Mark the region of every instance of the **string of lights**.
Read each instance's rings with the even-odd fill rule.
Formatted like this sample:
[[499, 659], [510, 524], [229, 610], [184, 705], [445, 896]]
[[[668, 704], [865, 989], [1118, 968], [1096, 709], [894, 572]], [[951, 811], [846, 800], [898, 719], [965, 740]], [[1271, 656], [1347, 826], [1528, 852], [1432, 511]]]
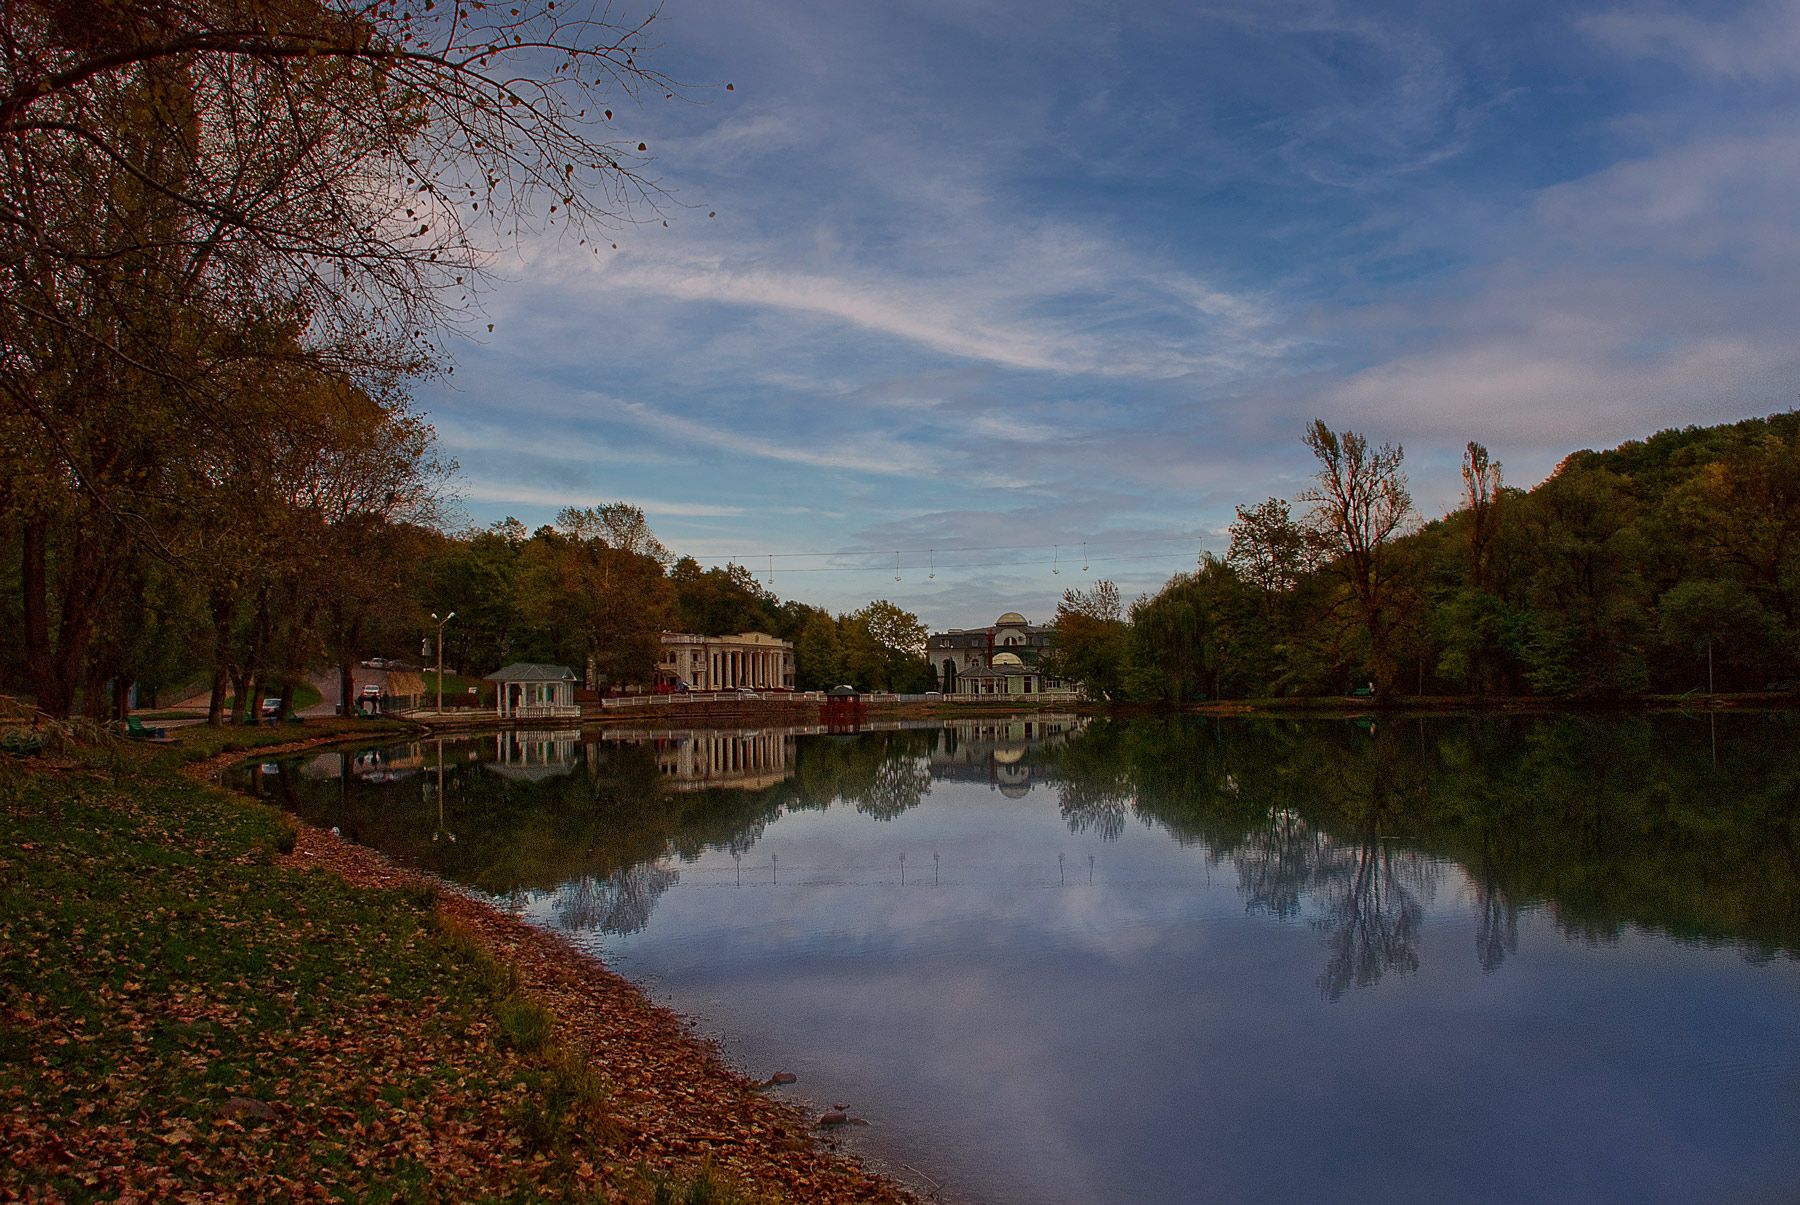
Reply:
[[1211, 533], [1197, 531], [1160, 536], [1080, 541], [1071, 540], [1054, 543], [1048, 541], [1003, 545], [961, 546], [917, 546], [909, 548], [867, 548], [776, 552], [768, 551], [684, 554], [697, 561], [746, 563], [809, 557], [855, 557], [870, 556], [891, 557], [897, 554], [914, 556], [932, 553], [949, 554], [970, 552], [1039, 551], [1049, 548], [1073, 549], [1085, 546], [1094, 549], [1168, 543], [1194, 544]]
[[[1088, 565], [1127, 562], [1163, 561], [1176, 559], [1197, 561], [1197, 554], [1188, 552], [1139, 554], [1107, 557], [1090, 557], [1085, 564], [1078, 560], [1048, 558], [1024, 560], [1002, 560], [939, 562], [934, 567], [922, 562], [895, 566], [890, 551], [887, 563], [849, 566], [824, 566], [778, 567], [773, 571], [775, 575], [826, 573], [888, 573], [925, 570], [929, 573], [976, 569], [1050, 567], [1054, 572], [1079, 574], [1085, 571]], [[769, 572], [741, 559], [731, 558], [731, 562], [765, 575]], [[854, 555], [880, 556], [884, 554], [871, 553]]]
[[[925, 570], [928, 581], [942, 571], [1049, 567], [1052, 574], [1091, 572], [1092, 564], [1198, 559], [1203, 532], [1178, 535], [1054, 543], [878, 549], [871, 548], [804, 551], [685, 554], [694, 561], [714, 565], [736, 564], [772, 580], [778, 575], [806, 573], [893, 573], [897, 580], [907, 571]], [[1172, 544], [1189, 545], [1181, 552], [1111, 552], [1116, 549]], [[1034, 553], [1032, 557], [967, 559], [971, 556], [996, 553]], [[802, 559], [829, 560], [837, 563], [818, 565], [796, 565], [789, 562]], [[865, 563], [845, 564], [846, 559]], [[1050, 558], [1041, 556], [1048, 549]]]

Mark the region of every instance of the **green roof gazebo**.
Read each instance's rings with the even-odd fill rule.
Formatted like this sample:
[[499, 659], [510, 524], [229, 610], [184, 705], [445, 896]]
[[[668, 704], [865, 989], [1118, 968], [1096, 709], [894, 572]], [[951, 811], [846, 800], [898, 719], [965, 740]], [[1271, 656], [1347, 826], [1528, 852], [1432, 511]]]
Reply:
[[581, 711], [574, 698], [576, 676], [572, 670], [564, 666], [535, 663], [515, 663], [485, 676], [484, 680], [495, 683], [496, 713], [500, 719], [578, 718]]

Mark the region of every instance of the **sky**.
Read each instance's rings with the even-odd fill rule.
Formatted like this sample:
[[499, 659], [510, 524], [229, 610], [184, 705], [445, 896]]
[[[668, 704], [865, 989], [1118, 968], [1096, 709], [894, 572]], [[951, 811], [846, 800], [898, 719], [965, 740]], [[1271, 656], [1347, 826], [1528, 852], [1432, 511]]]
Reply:
[[1433, 518], [1455, 507], [1463, 445], [1481, 440], [1518, 487], [1537, 483], [1571, 450], [1793, 408], [1800, 385], [1800, 0], [1710, 5], [1425, 2], [1176, 4], [985, 0], [848, 5], [841, 0], [665, 0], [652, 63], [690, 87], [618, 106], [619, 134], [646, 143], [667, 200], [593, 249], [542, 236], [497, 258], [480, 325], [449, 347], [456, 371], [417, 390], [458, 473], [451, 488], [469, 525], [514, 516], [535, 527], [568, 505], [632, 502], [674, 553], [747, 565], [776, 593], [842, 612], [885, 597], [937, 628], [983, 626], [1008, 609], [1045, 622], [1064, 590], [1111, 578], [1130, 599], [1226, 547], [1235, 506], [1301, 493], [1314, 466], [1300, 436], [1313, 418], [1400, 446], [1420, 514]]

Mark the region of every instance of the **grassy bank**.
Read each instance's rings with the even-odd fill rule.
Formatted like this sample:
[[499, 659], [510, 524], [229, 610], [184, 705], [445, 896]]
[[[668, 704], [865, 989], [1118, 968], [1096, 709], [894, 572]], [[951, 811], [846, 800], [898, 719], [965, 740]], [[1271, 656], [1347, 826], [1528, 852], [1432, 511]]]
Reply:
[[[750, 1092], [678, 1028], [657, 1030], [657, 1011], [607, 975], [608, 1007], [590, 1007], [599, 967], [539, 966], [567, 954], [481, 906], [293, 823], [286, 815], [193, 780], [181, 766], [345, 726], [368, 734], [373, 722], [183, 732], [176, 747], [83, 746], [0, 763], [0, 986], [0, 1194], [86, 1199], [201, 1193], [254, 1197], [318, 1194], [359, 1199], [851, 1199], [847, 1188], [811, 1198], [777, 1177], [783, 1145], [803, 1144], [797, 1165], [819, 1172], [799, 1120]], [[678, 1105], [657, 1102], [708, 1087], [718, 1099], [705, 1124], [715, 1132], [741, 1117], [745, 1134], [715, 1133], [716, 1147], [687, 1136]], [[759, 1164], [752, 1133], [781, 1137]], [[579, 1032], [598, 1031], [589, 1043], [562, 1014], [585, 1008]]]

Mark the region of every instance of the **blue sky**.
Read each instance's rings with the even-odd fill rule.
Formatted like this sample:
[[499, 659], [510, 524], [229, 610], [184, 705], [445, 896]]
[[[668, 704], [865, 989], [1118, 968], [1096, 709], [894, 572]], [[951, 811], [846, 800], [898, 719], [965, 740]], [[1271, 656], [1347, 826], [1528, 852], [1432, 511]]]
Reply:
[[535, 526], [564, 505], [630, 500], [674, 551], [749, 564], [781, 594], [844, 611], [885, 596], [939, 627], [983, 625], [1008, 608], [1045, 620], [1063, 590], [1107, 575], [1131, 598], [1224, 545], [1234, 505], [1299, 493], [1311, 469], [1299, 433], [1313, 417], [1403, 445], [1414, 495], [1427, 516], [1454, 505], [1462, 444], [1481, 439], [1521, 487], [1536, 483], [1571, 449], [1792, 407], [1800, 380], [1800, 0], [1729, 6], [1249, 3], [1208, 5], [667, 0], [656, 65], [699, 86], [685, 99], [618, 106], [620, 133], [647, 142], [672, 203], [597, 252], [546, 236], [499, 260], [479, 339], [454, 343], [455, 375], [421, 388], [471, 523], [514, 515]]

